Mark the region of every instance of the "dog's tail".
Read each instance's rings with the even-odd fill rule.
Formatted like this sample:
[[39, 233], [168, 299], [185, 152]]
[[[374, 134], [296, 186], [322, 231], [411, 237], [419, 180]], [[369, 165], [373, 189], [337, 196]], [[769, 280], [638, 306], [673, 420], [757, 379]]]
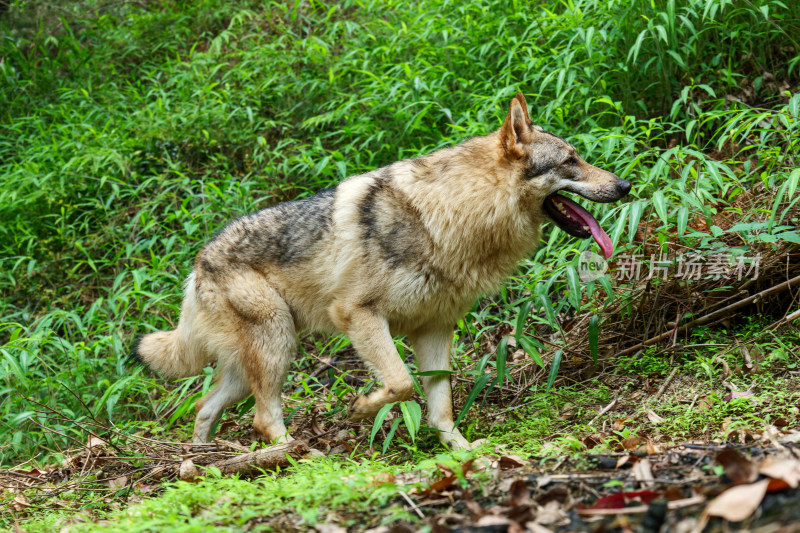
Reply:
[[145, 335], [136, 341], [131, 352], [131, 357], [168, 377], [185, 377], [197, 374], [214, 359], [205, 343], [201, 325], [201, 312], [199, 308], [196, 293], [194, 272], [186, 280], [181, 314], [178, 326], [175, 330], [158, 332]]

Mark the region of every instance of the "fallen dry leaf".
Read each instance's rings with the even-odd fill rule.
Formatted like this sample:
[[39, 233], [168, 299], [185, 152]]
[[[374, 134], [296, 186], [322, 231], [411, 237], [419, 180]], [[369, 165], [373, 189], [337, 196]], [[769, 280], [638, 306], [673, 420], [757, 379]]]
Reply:
[[647, 409], [646, 411], [648, 419], [653, 423], [660, 423], [664, 422], [664, 419], [657, 414], [652, 410], [651, 409]]
[[800, 461], [793, 459], [775, 460], [771, 458], [767, 458], [759, 467], [758, 472], [773, 479], [779, 479], [785, 482], [788, 487], [793, 488], [797, 488], [800, 483]]
[[630, 421], [631, 420], [622, 418], [620, 419], [616, 419], [613, 424], [611, 428], [615, 431], [622, 431]]
[[778, 428], [773, 425], [768, 424], [764, 430], [761, 436], [761, 442], [769, 442], [773, 446], [779, 449], [783, 449], [782, 444], [778, 440], [779, 437], [782, 436], [782, 432]]
[[632, 450], [636, 449], [640, 445], [648, 440], [643, 437], [637, 436], [633, 436], [623, 439], [621, 442], [622, 447], [626, 450]]
[[604, 443], [607, 435], [603, 433], [596, 433], [585, 437], [581, 442], [587, 449], [591, 449], [595, 447]]
[[546, 505], [549, 502], [555, 500], [563, 504], [572, 498], [569, 489], [563, 485], [556, 485], [545, 493], [538, 495], [535, 499], [538, 504], [542, 506]]
[[476, 520], [485, 515], [486, 513], [482, 507], [476, 502], [472, 500], [465, 501], [466, 508], [471, 514], [474, 520]]
[[590, 509], [619, 509], [624, 507], [631, 502], [640, 502], [647, 504], [662, 495], [661, 493], [647, 490], [643, 491], [627, 492], [617, 493], [599, 498]]
[[507, 470], [517, 468], [524, 466], [529, 463], [515, 455], [507, 455], [501, 457], [498, 461], [498, 467], [502, 470]]
[[13, 510], [18, 512], [22, 512], [31, 506], [24, 494], [21, 493], [16, 495], [10, 505]]
[[483, 472], [492, 468], [492, 464], [498, 459], [492, 456], [483, 456], [473, 460], [473, 463], [470, 469], [475, 472]]
[[785, 444], [796, 443], [800, 442], [800, 431], [793, 430], [788, 433], [780, 436], [777, 439], [780, 444]]
[[509, 492], [509, 504], [512, 506], [518, 506], [529, 505], [533, 503], [533, 501], [530, 497], [530, 492], [523, 480], [515, 480], [511, 485]]
[[618, 469], [627, 463], [631, 460], [631, 456], [629, 455], [624, 455], [620, 456], [616, 463], [616, 467], [614, 468]]
[[97, 436], [91, 435], [88, 439], [86, 447], [88, 451], [98, 451], [92, 448], [101, 448], [106, 446], [107, 442]]
[[651, 467], [651, 463], [646, 457], [634, 464], [632, 471], [635, 479], [646, 486], [651, 486], [654, 482], [654, 478]]
[[395, 483], [395, 476], [389, 473], [383, 472], [378, 472], [371, 476], [369, 480], [369, 486], [373, 488], [381, 486], [388, 483]]
[[314, 526], [314, 530], [318, 533], [347, 533], [347, 530], [343, 527], [341, 525], [328, 523], [319, 523]]
[[425, 490], [420, 494], [427, 495], [433, 493], [440, 492], [448, 488], [454, 484], [456, 480], [456, 476], [450, 475], [438, 480], [434, 482]]
[[549, 525], [565, 525], [569, 523], [569, 519], [561, 503], [556, 500], [552, 500], [543, 505], [538, 511], [535, 523]]
[[535, 522], [529, 522], [525, 524], [526, 531], [530, 533], [553, 533], [552, 529], [547, 528], [542, 525]]
[[736, 522], [741, 521], [751, 516], [761, 503], [766, 492], [769, 482], [768, 478], [754, 483], [735, 486], [723, 492], [708, 504], [703, 514], [707, 516], [714, 516], [722, 518], [729, 521]]
[[698, 401], [697, 406], [697, 411], [702, 412], [709, 410], [713, 405], [713, 399], [709, 397], [703, 397]]
[[647, 439], [649, 440], [641, 447], [642, 450], [651, 455], [653, 455], [661, 453], [661, 450], [659, 446], [651, 440]]
[[783, 479], [775, 478], [769, 478], [769, 483], [767, 488], [767, 492], [769, 493], [781, 491], [791, 488]]
[[441, 463], [437, 463], [437, 468], [446, 476], [451, 476], [455, 475], [454, 471], [446, 465]]
[[463, 476], [466, 477], [468, 473], [472, 470], [475, 459], [473, 458], [474, 459], [470, 459], [461, 465], [461, 469], [462, 473]]
[[113, 490], [119, 489], [123, 488], [128, 485], [128, 476], [121, 476], [106, 480], [106, 485]]
[[728, 395], [724, 396], [724, 401], [730, 401], [734, 399], [741, 398], [750, 398], [755, 396], [755, 394], [752, 390], [742, 391], [734, 390]]
[[751, 461], [734, 449], [727, 449], [718, 453], [715, 458], [716, 462], [724, 467], [725, 475], [732, 481], [734, 485], [739, 485], [752, 482], [757, 476], [757, 468]]
[[507, 518], [494, 515], [486, 515], [479, 519], [474, 525], [483, 530], [493, 530], [497, 527], [499, 531], [502, 526], [507, 526], [506, 532], [510, 533], [523, 533], [524, 529], [517, 523]]

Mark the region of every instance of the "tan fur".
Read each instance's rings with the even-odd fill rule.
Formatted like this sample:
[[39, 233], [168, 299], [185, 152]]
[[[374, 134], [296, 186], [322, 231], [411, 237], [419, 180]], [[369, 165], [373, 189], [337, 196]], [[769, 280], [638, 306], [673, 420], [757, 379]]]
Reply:
[[[413, 383], [394, 345], [392, 335], [407, 334], [413, 343], [420, 370], [448, 370], [453, 326], [480, 295], [492, 292], [540, 240], [540, 224], [547, 219], [542, 207], [545, 196], [564, 188], [601, 202], [619, 198], [619, 178], [581, 161], [569, 171], [580, 177], [567, 179], [558, 162], [575, 150], [569, 144], [531, 124], [522, 94], [512, 100], [502, 129], [416, 159], [401, 161], [369, 173], [348, 178], [331, 193], [261, 211], [233, 222], [202, 250], [187, 281], [179, 326], [173, 331], [144, 336], [137, 353], [149, 366], [170, 376], [192, 375], [217, 358], [220, 376], [216, 388], [197, 404], [196, 441], [208, 441], [213, 424], [224, 408], [252, 393], [256, 399], [255, 427], [266, 439], [291, 440], [281, 419], [280, 392], [290, 360], [294, 355], [297, 332], [307, 330], [345, 333], [381, 382], [383, 387], [355, 401], [350, 414], [354, 420], [372, 416], [386, 403], [410, 398]], [[441, 441], [461, 448], [470, 446], [454, 426], [449, 378], [435, 375], [422, 380], [429, 403], [429, 425], [440, 430]], [[540, 169], [551, 169], [530, 179]]]

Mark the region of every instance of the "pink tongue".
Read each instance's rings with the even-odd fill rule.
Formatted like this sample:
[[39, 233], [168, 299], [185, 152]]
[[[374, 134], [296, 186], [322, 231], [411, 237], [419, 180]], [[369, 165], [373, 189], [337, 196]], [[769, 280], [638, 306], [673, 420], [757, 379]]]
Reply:
[[588, 227], [593, 237], [598, 244], [606, 260], [610, 258], [613, 252], [613, 245], [610, 238], [591, 214], [578, 204], [563, 196], [559, 195], [554, 195], [553, 200], [562, 204], [571, 217], [571, 218], [582, 221], [582, 225]]

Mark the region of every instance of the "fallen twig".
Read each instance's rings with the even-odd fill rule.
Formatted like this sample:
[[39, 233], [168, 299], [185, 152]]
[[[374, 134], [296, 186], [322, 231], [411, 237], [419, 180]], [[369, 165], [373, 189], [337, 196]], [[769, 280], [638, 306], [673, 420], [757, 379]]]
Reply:
[[239, 474], [243, 476], [250, 476], [259, 474], [261, 470], [269, 470], [290, 465], [289, 457], [296, 460], [310, 451], [308, 445], [303, 441], [296, 440], [288, 443], [275, 445], [253, 452], [236, 456], [212, 463], [205, 467], [212, 466], [220, 470], [223, 475]]
[[666, 390], [676, 374], [678, 373], [679, 367], [675, 367], [663, 383], [655, 395], [654, 394], [653, 400], [658, 400], [663, 394]]
[[[617, 357], [627, 355], [652, 344], [668, 338], [674, 334], [676, 335], [684, 333], [696, 326], [702, 325], [717, 319], [723, 318], [726, 313], [730, 313], [739, 309], [773, 293], [782, 291], [800, 283], [800, 275], [774, 286], [720, 309], [698, 318], [672, 331], [665, 332], [650, 338], [636, 345], [617, 353]], [[800, 316], [800, 312], [795, 312], [782, 319], [786, 321], [793, 320]]]
[[615, 399], [599, 411], [597, 415], [586, 425], [588, 426], [592, 426], [598, 418], [599, 418], [604, 414], [615, 406], [619, 398], [618, 395]]
[[406, 493], [400, 490], [396, 491], [401, 495], [422, 520], [423, 518], [424, 520], [424, 515], [417, 505], [410, 499]]
[[[648, 511], [649, 505], [642, 505], [615, 509], [579, 509], [577, 513], [581, 516], [612, 516], [616, 515], [644, 513]], [[667, 506], [669, 510], [674, 510], [701, 504], [705, 502], [705, 497], [701, 496], [694, 496], [694, 497], [668, 502]]]

